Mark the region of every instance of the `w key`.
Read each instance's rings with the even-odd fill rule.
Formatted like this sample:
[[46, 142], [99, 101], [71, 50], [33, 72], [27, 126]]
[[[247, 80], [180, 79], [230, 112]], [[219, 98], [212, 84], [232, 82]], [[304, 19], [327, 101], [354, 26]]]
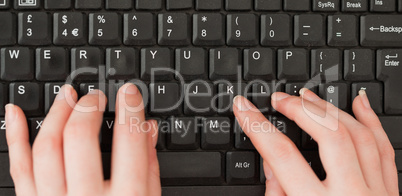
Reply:
[[18, 18], [18, 27], [19, 31], [18, 38], [18, 43], [22, 45], [46, 45], [51, 44], [51, 40], [52, 34], [51, 36], [49, 21], [49, 17], [47, 13], [39, 12], [34, 13], [19, 13]]

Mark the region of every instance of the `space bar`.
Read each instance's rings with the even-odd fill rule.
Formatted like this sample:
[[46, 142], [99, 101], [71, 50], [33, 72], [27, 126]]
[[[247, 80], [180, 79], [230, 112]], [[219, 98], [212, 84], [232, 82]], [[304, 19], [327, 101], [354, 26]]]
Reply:
[[186, 186], [180, 187], [162, 187], [162, 196], [189, 196], [187, 195], [196, 196], [209, 196], [220, 195], [241, 196], [245, 196], [243, 195], [252, 196], [263, 196], [265, 192], [265, 186], [261, 185], [255, 185], [251, 186], [194, 186], [184, 187]]

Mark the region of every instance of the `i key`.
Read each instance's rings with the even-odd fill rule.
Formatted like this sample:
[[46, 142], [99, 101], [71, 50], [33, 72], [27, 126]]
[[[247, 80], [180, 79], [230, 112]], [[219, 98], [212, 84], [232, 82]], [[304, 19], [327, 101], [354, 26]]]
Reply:
[[93, 14], [89, 14], [89, 44], [94, 45], [120, 45], [121, 43], [121, 21], [118, 14], [116, 13], [91, 13]]
[[46, 45], [51, 44], [51, 33], [50, 28], [49, 17], [47, 13], [41, 12], [36, 12], [34, 13], [19, 13], [18, 18], [18, 31], [19, 29], [18, 38], [18, 43], [22, 45]]
[[258, 36], [257, 23], [256, 16], [253, 14], [229, 14], [227, 17], [227, 44], [231, 46], [253, 46], [258, 44]]
[[53, 36], [53, 41], [55, 45], [84, 45], [86, 42], [86, 34], [84, 22], [84, 15], [81, 13], [66, 12], [62, 13], [55, 13], [53, 17], [53, 21], [54, 27], [53, 32], [54, 38]]

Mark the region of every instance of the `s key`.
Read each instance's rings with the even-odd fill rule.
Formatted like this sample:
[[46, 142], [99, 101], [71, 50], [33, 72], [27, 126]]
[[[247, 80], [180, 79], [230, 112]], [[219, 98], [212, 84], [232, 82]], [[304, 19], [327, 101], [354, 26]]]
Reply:
[[116, 13], [93, 13], [89, 15], [89, 44], [94, 45], [121, 45], [121, 23], [120, 16]]
[[18, 37], [18, 43], [22, 45], [47, 45], [51, 44], [51, 37], [52, 37], [50, 29], [49, 18], [48, 14], [43, 12], [37, 12], [33, 13], [19, 13], [18, 18], [18, 31], [19, 29]]
[[42, 113], [43, 106], [42, 101], [43, 90], [41, 85], [37, 83], [11, 83], [10, 86], [10, 103], [13, 103], [14, 105], [18, 105], [24, 112], [27, 116], [32, 116], [41, 115]]

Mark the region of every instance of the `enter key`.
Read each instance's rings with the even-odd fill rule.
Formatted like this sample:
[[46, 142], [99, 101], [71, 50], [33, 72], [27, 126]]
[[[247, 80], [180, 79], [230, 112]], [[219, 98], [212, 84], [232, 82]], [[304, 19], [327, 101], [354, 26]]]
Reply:
[[368, 15], [361, 17], [361, 45], [366, 46], [402, 46], [402, 15]]

